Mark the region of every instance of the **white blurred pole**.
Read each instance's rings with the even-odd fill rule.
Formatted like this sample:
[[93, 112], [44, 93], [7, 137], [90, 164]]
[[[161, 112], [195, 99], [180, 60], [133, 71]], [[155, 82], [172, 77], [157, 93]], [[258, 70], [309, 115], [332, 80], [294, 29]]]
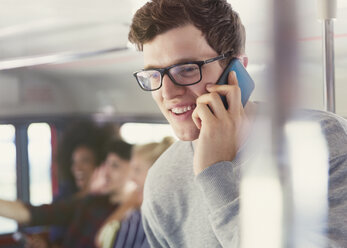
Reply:
[[284, 127], [297, 101], [297, 74], [297, 44], [296, 1], [290, 0], [272, 0], [268, 9], [272, 10], [269, 26], [272, 27], [272, 52], [273, 56], [270, 68], [267, 89], [270, 108], [257, 128], [257, 133], [252, 141], [252, 147], [258, 154], [244, 166], [240, 190], [241, 200], [241, 240], [242, 248], [264, 247], [269, 248], [284, 248], [291, 247], [289, 244], [292, 239], [292, 196], [289, 164], [287, 159], [286, 140]]
[[241, 244], [243, 248], [263, 247], [270, 248], [321, 248], [326, 247], [326, 239], [325, 235], [328, 206], [327, 202], [328, 168], [328, 159], [326, 143], [319, 124], [314, 122], [293, 120], [294, 112], [298, 109], [300, 86], [301, 82], [298, 82], [299, 68], [298, 40], [297, 33], [298, 28], [296, 3], [300, 0], [272, 0], [273, 12], [272, 18], [269, 26], [272, 25], [273, 55], [267, 88], [270, 109], [255, 129], [256, 133], [252, 140], [250, 151], [256, 154], [253, 158], [245, 158], [240, 189]]
[[252, 157], [246, 154], [245, 160], [247, 161], [242, 168], [242, 176], [240, 188], [240, 206], [241, 248], [252, 248], [256, 247], [265, 248], [283, 248], [283, 191], [277, 166], [271, 154], [271, 124], [268, 117], [264, 116], [257, 120], [257, 124], [256, 129], [258, 130], [254, 137], [252, 137], [250, 145], [248, 147], [251, 155], [255, 151], [256, 155]]
[[273, 32], [274, 54], [272, 69], [272, 78], [269, 85], [269, 97], [272, 104], [271, 118], [272, 122], [272, 158], [278, 170], [282, 188], [282, 197], [283, 201], [282, 216], [282, 248], [293, 248], [294, 228], [293, 217], [295, 213], [293, 208], [294, 204], [293, 187], [291, 177], [291, 165], [288, 159], [288, 155], [287, 138], [284, 130], [286, 124], [292, 115], [293, 110], [297, 107], [299, 92], [298, 88], [299, 84], [298, 79], [299, 62], [298, 53], [298, 44], [297, 1], [293, 0], [272, 0], [273, 8]]
[[287, 177], [290, 181], [291, 188], [292, 202], [290, 214], [291, 219], [290, 224], [290, 236], [288, 237], [286, 247], [295, 248], [327, 248], [327, 243], [326, 232], [327, 228], [328, 198], [328, 151], [326, 142], [319, 123], [311, 121], [302, 121], [298, 120], [287, 123], [285, 127], [287, 150], [287, 157], [290, 165]]
[[325, 110], [335, 113], [336, 112], [335, 101], [335, 74], [334, 51], [334, 19], [336, 18], [337, 4], [337, 0], [318, 0], [318, 17], [322, 20], [323, 24], [323, 65], [324, 87], [324, 104]]

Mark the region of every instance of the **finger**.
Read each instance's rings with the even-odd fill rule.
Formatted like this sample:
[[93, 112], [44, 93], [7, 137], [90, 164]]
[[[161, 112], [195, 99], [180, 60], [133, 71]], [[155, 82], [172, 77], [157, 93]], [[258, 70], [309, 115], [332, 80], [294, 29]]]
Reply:
[[208, 123], [213, 121], [215, 118], [211, 111], [206, 104], [197, 104], [197, 105], [192, 114], [192, 117], [194, 122], [199, 129], [201, 129], [202, 128], [204, 123]]
[[237, 76], [235, 71], [231, 71], [230, 73], [229, 71], [228, 78], [228, 84], [231, 85], [237, 85], [238, 87], [238, 81]]
[[235, 86], [231, 87], [226, 96], [226, 97], [229, 107], [227, 111], [231, 114], [234, 115], [239, 115], [242, 110], [243, 112], [243, 108], [241, 100], [241, 91], [239, 87], [238, 86]]
[[201, 119], [199, 117], [197, 108], [199, 107], [197, 105], [192, 114], [192, 119], [194, 123], [198, 129], [201, 129]]
[[232, 91], [231, 92], [230, 90], [226, 97], [229, 105], [228, 112], [234, 115], [238, 114], [239, 115], [243, 113], [244, 113], [244, 111], [242, 103], [241, 89], [240, 89], [236, 73], [235, 71], [231, 71], [228, 76], [228, 83], [233, 86], [234, 86]]
[[212, 93], [200, 95], [197, 99], [197, 103], [200, 104], [208, 105], [208, 106], [214, 115], [218, 118], [225, 114], [225, 112], [226, 110], [222, 101], [219, 93], [215, 92], [210, 92]]
[[234, 113], [238, 113], [243, 109], [241, 101], [241, 93], [240, 88], [236, 85], [214, 85], [210, 86], [207, 86], [206, 88], [208, 92], [215, 93], [226, 96], [227, 102], [229, 107], [228, 108], [228, 112], [234, 114]]
[[208, 84], [207, 83], [206, 88], [209, 92], [218, 91], [218, 93], [225, 95], [228, 93], [228, 90], [230, 86], [238, 86], [238, 80], [236, 76], [236, 72], [234, 71], [230, 71], [228, 75], [228, 84], [221, 84], [223, 85], [215, 84]]

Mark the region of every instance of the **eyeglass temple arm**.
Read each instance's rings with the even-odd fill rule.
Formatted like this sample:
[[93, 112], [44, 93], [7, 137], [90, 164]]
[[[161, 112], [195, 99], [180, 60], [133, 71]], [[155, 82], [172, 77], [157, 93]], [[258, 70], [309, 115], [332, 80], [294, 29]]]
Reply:
[[223, 59], [228, 57], [232, 54], [232, 50], [230, 51], [229, 51], [225, 53], [214, 58], [209, 59], [204, 61], [204, 64], [210, 63], [215, 61]]

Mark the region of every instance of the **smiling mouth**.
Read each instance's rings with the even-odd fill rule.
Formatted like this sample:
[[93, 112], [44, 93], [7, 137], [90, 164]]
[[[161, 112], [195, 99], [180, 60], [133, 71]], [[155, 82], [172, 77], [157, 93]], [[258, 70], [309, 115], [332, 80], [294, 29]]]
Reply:
[[171, 109], [170, 111], [175, 114], [178, 115], [183, 114], [189, 111], [194, 109], [196, 106], [196, 104], [192, 104], [192, 105], [181, 107], [176, 107]]

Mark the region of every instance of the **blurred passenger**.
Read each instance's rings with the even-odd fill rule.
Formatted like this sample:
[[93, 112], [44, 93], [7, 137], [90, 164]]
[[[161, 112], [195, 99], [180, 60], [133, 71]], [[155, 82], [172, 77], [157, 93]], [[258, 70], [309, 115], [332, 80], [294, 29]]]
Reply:
[[40, 206], [34, 206], [18, 201], [10, 201], [0, 200], [0, 216], [10, 218], [15, 220], [21, 225], [33, 226], [48, 225], [61, 225], [67, 227], [67, 232], [64, 238], [63, 247], [72, 247], [76, 248], [81, 247], [94, 247], [94, 238], [97, 231], [105, 220], [113, 211], [119, 207], [124, 191], [125, 183], [128, 179], [130, 168], [129, 162], [131, 154], [131, 145], [121, 140], [112, 141], [108, 146], [107, 151], [107, 156], [104, 167], [107, 176], [105, 186], [104, 194], [89, 194], [84, 197], [74, 197], [66, 200], [62, 200], [52, 204], [47, 204]]
[[88, 193], [89, 183], [95, 168], [98, 167], [105, 158], [104, 149], [107, 142], [109, 142], [113, 135], [112, 130], [107, 126], [99, 127], [91, 122], [83, 121], [81, 122], [76, 122], [69, 126], [64, 133], [58, 147], [58, 152], [56, 158], [58, 165], [59, 192], [55, 199], [64, 198], [71, 195], [78, 196], [82, 196]]
[[137, 145], [132, 149], [131, 164], [132, 171], [130, 179], [136, 184], [136, 188], [132, 191], [124, 201], [124, 203], [117, 209], [114, 212], [105, 222], [103, 226], [100, 230], [96, 242], [98, 247], [107, 248], [115, 247], [113, 248], [130, 247], [134, 248], [141, 247], [149, 247], [142, 225], [140, 209], [143, 198], [143, 189], [147, 173], [150, 168], [157, 159], [175, 140], [171, 137], [166, 137], [159, 143], [155, 142], [142, 145]]
[[[92, 175], [95, 170], [101, 163], [104, 158], [104, 148], [106, 143], [110, 140], [112, 133], [107, 126], [100, 127], [89, 121], [78, 121], [69, 125], [64, 132], [58, 146], [56, 160], [58, 164], [58, 194], [54, 196], [53, 202], [55, 202], [66, 199], [68, 197], [83, 197], [88, 193], [89, 185]], [[58, 226], [51, 226], [50, 231], [49, 240], [50, 246], [58, 247], [62, 244], [66, 231], [66, 227]], [[35, 244], [39, 242], [37, 237], [35, 237]]]

